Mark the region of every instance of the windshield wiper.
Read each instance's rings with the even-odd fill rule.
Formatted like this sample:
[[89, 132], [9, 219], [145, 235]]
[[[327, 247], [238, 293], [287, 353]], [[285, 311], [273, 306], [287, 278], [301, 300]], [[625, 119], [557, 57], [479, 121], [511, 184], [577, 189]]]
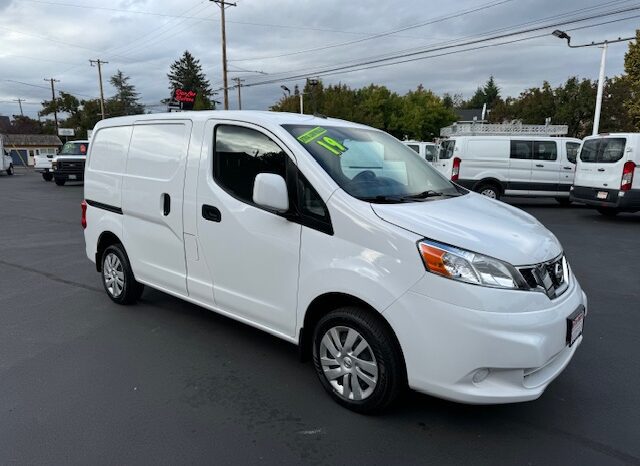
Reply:
[[376, 195], [378, 196], [366, 197], [361, 197], [360, 199], [367, 202], [378, 203], [400, 203], [411, 202], [411, 200], [403, 196], [398, 196]]
[[419, 193], [408, 195], [403, 196], [404, 199], [424, 199], [432, 197], [451, 196], [456, 196], [452, 194], [448, 194], [432, 190], [428, 190], [420, 193]]

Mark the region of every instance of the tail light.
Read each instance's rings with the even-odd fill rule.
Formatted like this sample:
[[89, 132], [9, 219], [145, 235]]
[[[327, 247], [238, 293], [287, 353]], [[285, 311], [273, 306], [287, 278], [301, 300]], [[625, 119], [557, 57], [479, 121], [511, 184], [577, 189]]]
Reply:
[[82, 212], [81, 219], [81, 224], [83, 229], [86, 229], [87, 225], [86, 210], [87, 212], [87, 204], [85, 200], [84, 199], [81, 203], [81, 208]]
[[452, 181], [457, 181], [459, 178], [460, 167], [461, 163], [461, 159], [457, 157], [456, 156], [453, 160], [453, 166], [451, 178]]
[[636, 166], [634, 162], [629, 161], [624, 164], [620, 190], [625, 191], [630, 190], [633, 182], [633, 177]]

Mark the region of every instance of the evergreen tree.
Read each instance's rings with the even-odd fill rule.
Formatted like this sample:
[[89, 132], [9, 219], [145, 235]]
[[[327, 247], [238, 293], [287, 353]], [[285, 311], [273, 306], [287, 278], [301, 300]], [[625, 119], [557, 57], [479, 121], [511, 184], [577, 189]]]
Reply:
[[487, 82], [483, 88], [484, 99], [484, 103], [486, 103], [488, 108], [491, 109], [496, 105], [499, 100], [501, 100], [500, 95], [500, 90], [495, 82], [493, 74]]
[[198, 60], [188, 51], [185, 51], [180, 59], [176, 60], [170, 67], [170, 71], [167, 75], [169, 82], [169, 88], [172, 92], [178, 88], [195, 91], [198, 96], [194, 106], [194, 110], [213, 109], [215, 105], [211, 98], [214, 94]]
[[640, 30], [636, 30], [636, 38], [635, 43], [630, 41], [628, 50], [625, 55], [624, 64], [624, 69], [627, 74], [626, 78], [628, 81], [629, 91], [629, 95], [625, 102], [625, 106], [634, 128], [640, 131], [640, 42]]
[[116, 94], [110, 99], [112, 111], [109, 116], [116, 116], [140, 114], [144, 112], [144, 107], [138, 102], [139, 94], [136, 90], [134, 85], [129, 83], [130, 77], [123, 74], [122, 70], [117, 70], [116, 74], [110, 77], [110, 84], [116, 89]]

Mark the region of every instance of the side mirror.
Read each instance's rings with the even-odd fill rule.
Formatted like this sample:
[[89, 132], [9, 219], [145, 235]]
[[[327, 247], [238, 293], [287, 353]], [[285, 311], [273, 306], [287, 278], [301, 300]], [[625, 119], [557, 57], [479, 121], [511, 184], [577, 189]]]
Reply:
[[253, 202], [258, 205], [282, 213], [286, 212], [289, 208], [289, 198], [286, 183], [283, 177], [279, 175], [270, 173], [261, 173], [256, 176], [253, 191]]

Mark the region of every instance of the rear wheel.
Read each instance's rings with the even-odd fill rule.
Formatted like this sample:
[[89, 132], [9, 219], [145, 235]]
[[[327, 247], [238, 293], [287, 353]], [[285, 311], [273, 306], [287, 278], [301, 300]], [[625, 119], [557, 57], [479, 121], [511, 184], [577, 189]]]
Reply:
[[607, 217], [615, 217], [619, 212], [617, 209], [609, 207], [599, 207], [601, 208], [597, 208], [598, 212], [603, 215]]
[[52, 180], [53, 179], [53, 175], [50, 173], [44, 172], [46, 173], [42, 173], [42, 176], [44, 180], [48, 182]]
[[494, 199], [499, 199], [501, 194], [500, 189], [496, 184], [492, 183], [486, 183], [481, 185], [477, 188], [477, 192], [487, 197]]
[[572, 202], [568, 197], [564, 198], [565, 197], [557, 197], [556, 200], [561, 206], [566, 207], [570, 206]]
[[102, 257], [102, 279], [105, 290], [110, 298], [115, 302], [119, 304], [131, 304], [137, 301], [140, 297], [145, 287], [136, 281], [131, 268], [130, 263], [124, 249], [119, 243], [106, 248]]
[[375, 413], [387, 407], [397, 396], [405, 386], [404, 365], [400, 350], [390, 330], [374, 315], [361, 308], [355, 307], [345, 307], [333, 311], [324, 316], [315, 327], [313, 341], [313, 360], [317, 376], [324, 387], [334, 400], [351, 410], [362, 413]]
[[8, 176], [12, 176], [14, 174], [14, 170], [13, 165], [10, 165], [9, 168], [7, 168], [6, 172]]
[[65, 179], [57, 178], [55, 180], [55, 184], [59, 186], [64, 186], [66, 181]]

